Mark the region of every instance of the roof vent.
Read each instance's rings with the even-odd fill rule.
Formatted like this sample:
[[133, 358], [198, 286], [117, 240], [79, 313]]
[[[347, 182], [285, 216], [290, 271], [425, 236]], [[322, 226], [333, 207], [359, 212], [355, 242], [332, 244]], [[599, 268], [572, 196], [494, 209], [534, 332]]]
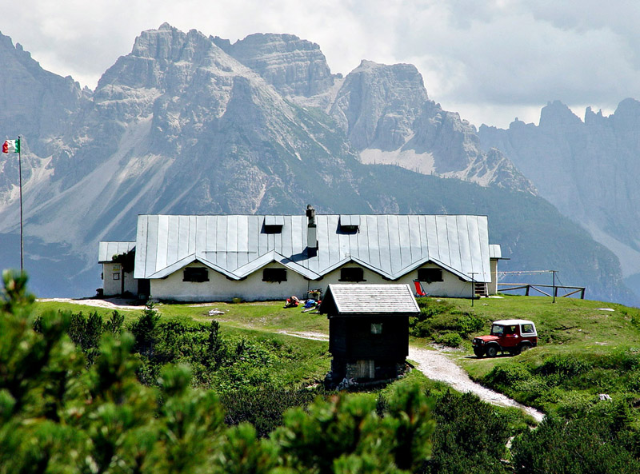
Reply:
[[263, 231], [267, 234], [277, 234], [282, 233], [282, 228], [284, 224], [284, 216], [265, 216], [264, 222], [264, 226]]
[[359, 231], [360, 221], [360, 215], [340, 215], [340, 231], [343, 233], [356, 233]]

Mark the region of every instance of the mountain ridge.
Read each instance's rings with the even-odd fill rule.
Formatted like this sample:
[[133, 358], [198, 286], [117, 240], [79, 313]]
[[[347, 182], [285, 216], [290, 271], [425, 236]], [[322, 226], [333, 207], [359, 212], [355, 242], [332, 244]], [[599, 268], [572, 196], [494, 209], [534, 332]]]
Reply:
[[[97, 287], [95, 257], [98, 240], [134, 239], [136, 214], [156, 213], [193, 214], [298, 213], [311, 202], [319, 212], [396, 213], [467, 213], [487, 211], [503, 216], [499, 208], [489, 202], [489, 197], [520, 203], [549, 226], [563, 227], [571, 238], [560, 247], [570, 251], [572, 242], [579, 241], [594, 255], [592, 262], [565, 262], [566, 273], [598, 288], [594, 294], [607, 298], [628, 297], [611, 257], [555, 214], [551, 219], [547, 203], [537, 197], [530, 181], [499, 151], [482, 152], [475, 129], [453, 112], [446, 112], [428, 97], [421, 77], [412, 65], [386, 66], [367, 61], [345, 78], [332, 75], [318, 46], [290, 35], [253, 35], [249, 42], [234, 43], [245, 49], [251, 41], [259, 45], [252, 56], [245, 51], [243, 57], [264, 65], [253, 70], [224, 51], [235, 46], [192, 30], [184, 33], [165, 23], [159, 29], [142, 32], [128, 55], [120, 57], [104, 74], [93, 93], [80, 96], [70, 118], [53, 123], [48, 134], [25, 137], [24, 155], [31, 173], [25, 182], [25, 231], [37, 253], [30, 257], [29, 266], [50, 270], [53, 262], [61, 262], [57, 276], [35, 272], [39, 287], [47, 288], [46, 278], [66, 278], [75, 294]], [[508, 236], [502, 245], [523, 255], [521, 265], [530, 266], [544, 254], [528, 236], [523, 240], [522, 232], [539, 235], [528, 222], [500, 217], [495, 233]], [[394, 167], [367, 164], [363, 157], [367, 151], [384, 150], [388, 153], [413, 153], [416, 161], [433, 160], [429, 174]], [[11, 235], [17, 228], [15, 182], [8, 179], [0, 189], [0, 234]], [[261, 52], [267, 46], [270, 62], [260, 63]], [[3, 175], [9, 176], [12, 167], [4, 162]], [[291, 56], [296, 74], [288, 76]], [[74, 262], [65, 268], [61, 255]], [[0, 261], [13, 261], [5, 251]], [[309, 69], [326, 71], [316, 76]]]

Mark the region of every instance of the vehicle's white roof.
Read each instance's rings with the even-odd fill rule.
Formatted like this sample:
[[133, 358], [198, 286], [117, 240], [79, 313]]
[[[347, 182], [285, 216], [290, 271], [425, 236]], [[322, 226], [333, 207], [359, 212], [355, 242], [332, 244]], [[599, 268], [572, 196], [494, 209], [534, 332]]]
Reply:
[[514, 319], [510, 319], [512, 320], [502, 320], [494, 321], [493, 324], [505, 325], [524, 324], [534, 324], [532, 321], [528, 320]]

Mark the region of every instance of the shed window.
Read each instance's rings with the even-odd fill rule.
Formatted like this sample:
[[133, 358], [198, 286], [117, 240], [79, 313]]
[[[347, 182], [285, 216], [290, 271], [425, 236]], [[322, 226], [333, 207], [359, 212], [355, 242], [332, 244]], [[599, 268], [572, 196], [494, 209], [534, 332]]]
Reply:
[[120, 274], [118, 273], [113, 273], [113, 280], [120, 280]]
[[268, 282], [280, 282], [287, 281], [287, 274], [286, 269], [274, 268], [263, 269], [263, 281]]
[[353, 268], [341, 268], [341, 274], [340, 281], [353, 282], [359, 282], [364, 281], [364, 274], [362, 268], [351, 267]]
[[429, 283], [434, 282], [438, 282], [443, 281], [443, 277], [442, 270], [434, 268], [423, 268], [418, 270], [418, 280], [423, 281]]
[[371, 326], [371, 334], [382, 334], [382, 330], [383, 324], [381, 323], [372, 323]]
[[202, 282], [209, 281], [208, 274], [208, 269], [201, 267], [195, 267], [191, 268], [185, 268], [183, 275], [183, 281], [192, 282]]

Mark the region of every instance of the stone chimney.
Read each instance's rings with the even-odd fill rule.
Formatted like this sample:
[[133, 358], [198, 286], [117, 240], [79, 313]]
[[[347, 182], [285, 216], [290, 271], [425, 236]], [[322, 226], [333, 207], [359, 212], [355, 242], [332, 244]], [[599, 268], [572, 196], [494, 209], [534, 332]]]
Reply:
[[306, 211], [306, 215], [308, 219], [307, 240], [307, 245], [309, 253], [309, 256], [315, 256], [317, 253], [318, 246], [316, 225], [315, 216], [315, 209], [310, 205], [308, 205]]

